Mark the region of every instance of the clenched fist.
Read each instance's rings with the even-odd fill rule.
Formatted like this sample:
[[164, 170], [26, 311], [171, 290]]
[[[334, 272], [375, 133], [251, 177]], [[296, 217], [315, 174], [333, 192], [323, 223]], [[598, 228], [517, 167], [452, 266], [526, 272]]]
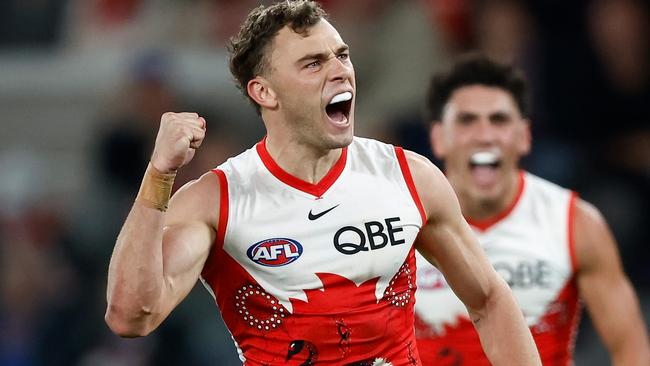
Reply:
[[161, 120], [160, 127], [156, 138], [155, 145], [151, 160], [153, 167], [161, 173], [167, 173], [175, 171], [190, 162], [194, 155], [197, 148], [202, 144], [206, 131], [206, 121], [196, 113], [178, 113], [168, 112], [162, 115]]

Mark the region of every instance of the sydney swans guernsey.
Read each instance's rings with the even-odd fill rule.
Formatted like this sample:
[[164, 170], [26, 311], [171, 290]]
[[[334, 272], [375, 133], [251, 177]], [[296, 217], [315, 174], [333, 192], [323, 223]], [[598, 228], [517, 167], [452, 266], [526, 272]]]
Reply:
[[[530, 328], [544, 364], [553, 365], [571, 365], [575, 334], [579, 317], [578, 294], [574, 276], [575, 262], [571, 225], [575, 194], [529, 173], [520, 172], [519, 193], [511, 207], [493, 220], [482, 222], [469, 221], [489, 259], [496, 270], [510, 286]], [[490, 365], [482, 349], [477, 333], [468, 317], [467, 310], [450, 289], [439, 271], [418, 254], [417, 259], [418, 289], [416, 311], [416, 334], [423, 365]]]
[[339, 160], [318, 184], [311, 184], [288, 174], [275, 163], [266, 150], [264, 140], [251, 149], [229, 160], [214, 170], [221, 184], [221, 205], [217, 240], [202, 273], [202, 279], [214, 296], [245, 365], [341, 364], [352, 365], [419, 365], [414, 335], [415, 257], [413, 243], [424, 221], [424, 212], [414, 187], [403, 150], [373, 140], [354, 138], [352, 144], [344, 149]]

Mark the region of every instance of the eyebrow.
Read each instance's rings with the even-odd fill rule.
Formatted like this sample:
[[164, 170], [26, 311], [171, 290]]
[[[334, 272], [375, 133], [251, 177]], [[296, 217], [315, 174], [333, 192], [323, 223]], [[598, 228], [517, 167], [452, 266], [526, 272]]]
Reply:
[[[329, 54], [329, 52], [317, 52], [319, 53], [314, 53], [308, 54], [302, 57], [295, 62], [297, 63], [301, 63], [308, 60], [324, 60], [328, 58]], [[344, 44], [337, 48], [336, 52], [334, 53], [337, 55], [349, 50], [349, 46]]]
[[457, 115], [458, 118], [478, 118], [480, 114], [470, 111], [460, 111]]

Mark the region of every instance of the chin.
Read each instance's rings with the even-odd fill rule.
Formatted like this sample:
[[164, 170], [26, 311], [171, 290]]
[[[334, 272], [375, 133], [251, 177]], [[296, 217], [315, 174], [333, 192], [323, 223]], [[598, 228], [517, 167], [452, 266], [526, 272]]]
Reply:
[[328, 148], [333, 149], [342, 148], [348, 146], [352, 143], [353, 139], [353, 135], [354, 134], [350, 133], [349, 134], [334, 136], [329, 136], [326, 138], [324, 140], [327, 145]]
[[338, 128], [329, 130], [324, 132], [323, 137], [323, 141], [327, 144], [329, 148], [340, 148], [345, 147], [351, 144], [353, 140], [354, 134], [353, 125], [351, 124], [344, 129]]
[[495, 204], [501, 200], [503, 194], [502, 190], [499, 185], [494, 185], [489, 187], [480, 187], [474, 186], [471, 192], [471, 196], [473, 200], [482, 204], [489, 205]]

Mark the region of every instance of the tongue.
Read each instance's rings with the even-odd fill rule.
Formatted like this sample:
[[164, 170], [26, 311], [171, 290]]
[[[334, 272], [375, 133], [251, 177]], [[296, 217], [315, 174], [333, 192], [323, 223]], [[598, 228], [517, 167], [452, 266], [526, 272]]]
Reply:
[[472, 174], [477, 184], [482, 187], [486, 187], [490, 186], [496, 182], [497, 178], [497, 172], [495, 168], [487, 166], [479, 166], [472, 168]]
[[328, 112], [328, 116], [335, 122], [341, 123], [345, 122], [346, 118], [345, 114], [342, 111], [338, 110], [334, 110], [330, 112]]

